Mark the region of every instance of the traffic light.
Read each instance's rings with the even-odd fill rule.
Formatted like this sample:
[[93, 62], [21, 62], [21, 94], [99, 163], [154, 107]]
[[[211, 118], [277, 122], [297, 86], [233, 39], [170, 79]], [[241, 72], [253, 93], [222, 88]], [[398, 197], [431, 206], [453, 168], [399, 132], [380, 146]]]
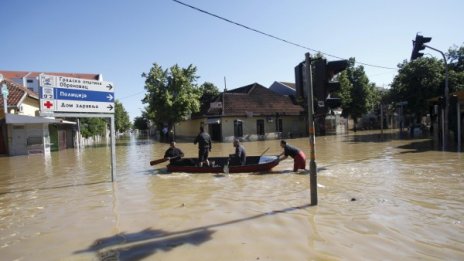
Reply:
[[424, 54], [418, 51], [424, 50], [426, 46], [423, 44], [430, 42], [432, 38], [430, 37], [424, 37], [420, 35], [416, 34], [416, 37], [414, 41], [413, 42], [413, 48], [411, 56], [411, 61], [412, 61], [423, 56]]
[[307, 94], [307, 92], [305, 88], [305, 62], [303, 61], [295, 67], [295, 85], [296, 95], [296, 99], [298, 103], [303, 103]]
[[340, 98], [332, 97], [333, 93], [338, 91], [341, 87], [340, 83], [337, 81], [332, 81], [333, 77], [344, 70], [349, 66], [349, 64], [348, 60], [340, 60], [336, 61], [332, 61], [327, 63], [327, 92], [329, 96], [326, 100], [327, 106], [332, 109], [336, 108], [341, 106], [341, 100]]
[[327, 63], [325, 59], [319, 59], [314, 61], [313, 66], [314, 66], [313, 77], [314, 75], [313, 82], [313, 96], [315, 112], [317, 114], [322, 114], [326, 113], [325, 101], [327, 97], [327, 86], [326, 82], [327, 78]]
[[316, 113], [323, 114], [327, 113], [329, 108], [333, 109], [341, 106], [341, 99], [333, 97], [333, 93], [341, 89], [340, 83], [337, 81], [332, 81], [332, 78], [337, 74], [347, 68], [349, 64], [347, 60], [343, 60], [333, 61], [327, 62], [325, 59], [315, 60], [314, 66], [314, 70], [313, 91], [315, 101]]

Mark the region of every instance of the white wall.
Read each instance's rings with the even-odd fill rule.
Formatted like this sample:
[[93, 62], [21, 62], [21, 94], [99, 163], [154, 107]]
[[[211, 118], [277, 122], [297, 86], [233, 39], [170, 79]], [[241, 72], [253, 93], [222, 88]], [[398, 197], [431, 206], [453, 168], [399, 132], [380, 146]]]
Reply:
[[[10, 124], [8, 127], [8, 134], [9, 132], [8, 141], [9, 155], [13, 156], [20, 155], [26, 155], [30, 153], [35, 153], [39, 152], [46, 153], [50, 151], [48, 125], [46, 124], [36, 124], [18, 125], [14, 125]], [[42, 142], [41, 146], [37, 141]], [[28, 141], [31, 143], [28, 145]]]

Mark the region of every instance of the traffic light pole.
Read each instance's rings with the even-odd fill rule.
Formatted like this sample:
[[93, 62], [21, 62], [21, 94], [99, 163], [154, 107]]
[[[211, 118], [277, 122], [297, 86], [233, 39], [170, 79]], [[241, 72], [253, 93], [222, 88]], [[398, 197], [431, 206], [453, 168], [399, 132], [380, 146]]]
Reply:
[[309, 162], [310, 180], [311, 204], [314, 206], [318, 204], [317, 191], [317, 171], [315, 159], [315, 131], [313, 115], [314, 114], [313, 97], [312, 71], [311, 68], [311, 58], [309, 53], [306, 53], [305, 56], [306, 71], [305, 72], [306, 76], [305, 89], [308, 91], [307, 96], [307, 106], [309, 126], [309, 132], [310, 154], [310, 164]]
[[442, 150], [446, 150], [448, 147], [448, 139], [449, 129], [448, 122], [449, 114], [448, 116], [449, 110], [449, 103], [450, 101], [449, 96], [448, 75], [448, 66], [445, 54], [441, 51], [427, 45], [423, 45], [426, 47], [433, 50], [438, 52], [442, 55], [445, 65], [445, 88], [444, 92], [445, 104], [443, 121], [442, 138]]

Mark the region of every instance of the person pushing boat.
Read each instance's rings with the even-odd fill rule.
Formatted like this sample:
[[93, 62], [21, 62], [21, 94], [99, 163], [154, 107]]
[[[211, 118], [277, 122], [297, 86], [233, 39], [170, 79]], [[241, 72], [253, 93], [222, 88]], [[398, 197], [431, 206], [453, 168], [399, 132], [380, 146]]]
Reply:
[[305, 171], [306, 160], [306, 156], [303, 151], [293, 146], [287, 144], [286, 140], [281, 140], [280, 145], [284, 150], [278, 157], [279, 161], [281, 160], [285, 160], [288, 156], [292, 157], [294, 160], [294, 166], [293, 171], [295, 172], [299, 170], [297, 169], [304, 169]]

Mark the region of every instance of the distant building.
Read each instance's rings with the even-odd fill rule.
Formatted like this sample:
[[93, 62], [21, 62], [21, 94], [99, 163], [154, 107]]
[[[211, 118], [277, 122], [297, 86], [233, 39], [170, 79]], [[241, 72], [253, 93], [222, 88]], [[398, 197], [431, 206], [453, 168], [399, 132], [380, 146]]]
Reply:
[[44, 74], [58, 76], [69, 77], [83, 79], [96, 80], [103, 81], [103, 77], [102, 74], [73, 73], [68, 73], [46, 72], [42, 72], [20, 71], [12, 71], [0, 70], [0, 74], [18, 84], [38, 94], [39, 92], [39, 75]]
[[271, 90], [279, 94], [284, 95], [291, 96], [295, 96], [296, 94], [295, 85], [294, 83], [284, 82], [280, 82], [274, 81], [274, 83], [268, 88]]
[[[345, 118], [341, 116], [342, 110], [341, 108], [336, 108], [326, 115], [325, 119], [315, 119], [315, 129], [317, 135], [336, 134], [346, 133], [349, 127], [353, 125], [353, 121]], [[296, 87], [295, 83], [276, 81], [268, 88], [278, 94], [289, 96], [296, 100]], [[300, 100], [299, 103], [306, 104], [307, 100]]]
[[243, 87], [223, 92], [212, 102], [208, 111], [204, 114], [182, 122], [176, 125], [176, 136], [181, 137], [194, 137], [198, 132], [199, 127], [202, 126], [209, 132], [213, 140], [220, 141], [231, 141], [235, 138], [246, 140], [252, 140], [275, 139], [285, 137], [300, 137], [306, 135], [306, 123], [304, 113], [304, 109], [300, 106], [295, 104], [291, 97], [276, 93], [258, 83], [254, 83]]

